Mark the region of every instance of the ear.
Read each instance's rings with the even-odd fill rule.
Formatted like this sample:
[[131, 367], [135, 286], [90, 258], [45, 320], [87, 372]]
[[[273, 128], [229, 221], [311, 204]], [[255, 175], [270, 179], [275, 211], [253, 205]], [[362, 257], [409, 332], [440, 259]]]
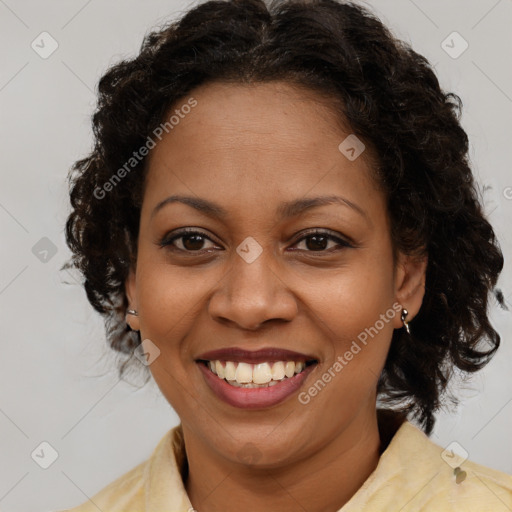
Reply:
[[[136, 274], [135, 270], [131, 266], [128, 276], [125, 281], [125, 291], [128, 301], [128, 309], [132, 309], [137, 310], [136, 289]], [[134, 315], [126, 314], [126, 321], [132, 330], [139, 331], [140, 329], [140, 324], [139, 317]]]
[[[395, 275], [395, 294], [396, 300], [402, 307], [408, 311], [407, 321], [411, 321], [419, 312], [423, 299], [425, 291], [425, 282], [428, 259], [428, 255], [418, 256], [405, 255], [399, 251]], [[395, 328], [401, 328], [403, 324], [399, 315], [395, 315], [394, 322]]]

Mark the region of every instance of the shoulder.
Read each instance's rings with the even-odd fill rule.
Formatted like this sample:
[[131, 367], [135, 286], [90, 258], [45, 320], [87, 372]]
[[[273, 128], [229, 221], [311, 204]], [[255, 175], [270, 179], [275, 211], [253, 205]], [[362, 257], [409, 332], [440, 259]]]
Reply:
[[453, 442], [444, 449], [412, 424], [406, 421], [396, 434], [397, 443], [391, 450], [391, 462], [397, 464], [405, 470], [400, 479], [409, 487], [410, 502], [405, 509], [409, 510], [447, 511], [463, 510], [467, 512], [477, 511], [504, 512], [512, 510], [512, 476], [494, 469], [473, 462], [467, 458], [468, 454], [459, 444]]
[[144, 510], [144, 484], [146, 469], [147, 471], [148, 461], [144, 461], [106, 486], [85, 502], [75, 508], [59, 511], [62, 512], [98, 512], [98, 508], [110, 512], [119, 512], [127, 510], [126, 506], [133, 507], [131, 510]]
[[410, 422], [404, 422], [400, 427], [383, 453], [377, 467], [360, 489], [339, 512], [352, 512], [358, 510], [417, 512], [510, 512], [512, 508], [512, 476], [473, 462], [456, 453], [463, 453], [462, 449], [453, 444], [445, 448], [441, 447]]
[[110, 512], [114, 512], [141, 511], [146, 509], [146, 493], [151, 478], [154, 471], [155, 461], [165, 453], [164, 457], [168, 459], [168, 453], [175, 429], [172, 429], [165, 434], [153, 451], [150, 457], [130, 470], [120, 476], [91, 497], [87, 501], [76, 507], [58, 512], [98, 512], [98, 509]]

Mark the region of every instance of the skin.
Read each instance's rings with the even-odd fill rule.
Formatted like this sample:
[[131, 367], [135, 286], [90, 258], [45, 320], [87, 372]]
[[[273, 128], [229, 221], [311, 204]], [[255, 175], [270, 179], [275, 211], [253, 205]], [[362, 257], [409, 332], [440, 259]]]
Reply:
[[[423, 300], [426, 260], [415, 260], [400, 253], [394, 262], [385, 196], [371, 177], [366, 153], [351, 162], [337, 148], [350, 132], [342, 130], [321, 97], [280, 82], [251, 85], [217, 83], [204, 85], [190, 93], [199, 103], [151, 150], [141, 213], [137, 263], [125, 283], [130, 306], [140, 312], [138, 317], [128, 316], [131, 327], [158, 346], [161, 355], [149, 366], [155, 381], [182, 421], [190, 472], [185, 486], [194, 508], [199, 511], [271, 510], [320, 512], [338, 510], [357, 491], [377, 465], [381, 448], [376, 413], [376, 385], [395, 329], [404, 328], [398, 312], [308, 404], [298, 402], [298, 392], [277, 405], [263, 410], [243, 410], [224, 403], [209, 389], [194, 359], [203, 352], [237, 345], [252, 350], [268, 347], [287, 348], [315, 356], [320, 362], [299, 391], [306, 390], [349, 349], [358, 334], [374, 324], [396, 301], [409, 311], [409, 322], [417, 313]], [[347, 205], [334, 204], [317, 207], [290, 218], [280, 218], [275, 214], [281, 202], [324, 195], [340, 195], [358, 206], [364, 214]], [[225, 219], [212, 218], [183, 203], [168, 204], [152, 216], [155, 205], [172, 194], [182, 194], [211, 200], [230, 212]], [[353, 241], [353, 247], [345, 247], [328, 238], [326, 249], [315, 250], [314, 240], [302, 238], [309, 228], [333, 231], [333, 235]], [[207, 236], [194, 243], [184, 237], [174, 241], [175, 250], [158, 245], [163, 238], [183, 227], [195, 227]], [[250, 265], [235, 250], [248, 237], [253, 237], [264, 250]], [[255, 454], [249, 462], [241, 456], [250, 448]]]

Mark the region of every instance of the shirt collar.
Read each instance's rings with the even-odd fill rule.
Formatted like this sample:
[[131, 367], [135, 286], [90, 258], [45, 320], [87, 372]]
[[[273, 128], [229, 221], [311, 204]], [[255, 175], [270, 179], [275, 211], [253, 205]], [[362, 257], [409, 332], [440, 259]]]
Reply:
[[[188, 468], [182, 428], [180, 424], [167, 432], [156, 447], [146, 468], [145, 482], [146, 510], [150, 511], [161, 510], [164, 505], [166, 509], [178, 512], [189, 512], [194, 510], [187, 494], [184, 483], [188, 472]], [[383, 449], [378, 465], [362, 486], [342, 508], [339, 512], [362, 510], [357, 508], [365, 497], [374, 493], [381, 487], [394, 480], [404, 478], [404, 468], [411, 464], [411, 444], [421, 450], [431, 443], [427, 436], [416, 427], [396, 414], [378, 411], [379, 429], [383, 445]], [[425, 465], [425, 451], [422, 458]]]
[[186, 476], [186, 456], [181, 423], [168, 432], [161, 440], [154, 450], [146, 470], [145, 480], [146, 484], [145, 494], [146, 498], [146, 510], [150, 511], [165, 510], [180, 512], [193, 511], [192, 506], [183, 483]]

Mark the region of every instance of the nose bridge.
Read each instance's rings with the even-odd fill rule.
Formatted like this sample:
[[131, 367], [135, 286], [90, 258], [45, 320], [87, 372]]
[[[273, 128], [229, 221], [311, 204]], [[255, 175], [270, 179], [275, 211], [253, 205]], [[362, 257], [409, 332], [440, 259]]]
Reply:
[[272, 256], [269, 247], [264, 247], [252, 237], [247, 237], [236, 249], [236, 255], [233, 255], [233, 267], [229, 277], [229, 290], [231, 296], [242, 295], [257, 298], [261, 300], [274, 293], [276, 286], [274, 281], [277, 277], [272, 269]]
[[282, 319], [291, 320], [298, 310], [293, 296], [286, 285], [273, 268], [273, 252], [270, 248], [261, 246], [253, 237], [247, 237], [236, 249], [233, 255], [232, 267], [227, 273], [210, 301], [210, 314], [218, 318], [228, 319], [244, 328], [251, 329], [270, 319]]

